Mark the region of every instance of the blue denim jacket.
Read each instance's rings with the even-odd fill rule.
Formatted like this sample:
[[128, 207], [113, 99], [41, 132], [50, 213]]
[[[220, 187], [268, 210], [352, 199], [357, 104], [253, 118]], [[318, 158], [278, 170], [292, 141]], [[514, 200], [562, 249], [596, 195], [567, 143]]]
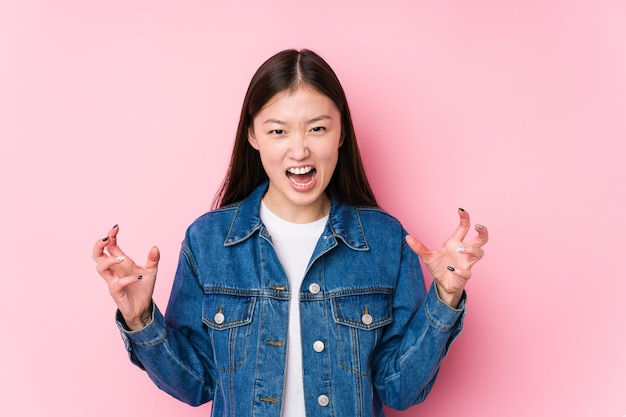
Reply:
[[450, 308], [439, 299], [434, 285], [427, 294], [418, 259], [405, 242], [406, 232], [396, 219], [376, 208], [348, 206], [333, 200], [328, 221], [313, 253], [301, 288], [291, 289], [272, 245], [272, 239], [259, 218], [260, 201], [267, 188], [265, 183], [242, 202], [207, 213], [190, 225], [183, 243], [178, 267], [165, 317], [154, 306], [152, 322], [142, 330], [131, 332], [118, 320], [131, 360], [146, 371], [158, 387], [186, 403], [197, 405], [213, 400], [212, 416], [280, 417], [284, 389], [289, 303], [291, 293], [300, 299], [305, 398], [307, 417], [384, 416], [382, 403], [400, 410], [423, 401], [432, 387], [442, 359], [461, 329], [465, 299], [457, 309]]

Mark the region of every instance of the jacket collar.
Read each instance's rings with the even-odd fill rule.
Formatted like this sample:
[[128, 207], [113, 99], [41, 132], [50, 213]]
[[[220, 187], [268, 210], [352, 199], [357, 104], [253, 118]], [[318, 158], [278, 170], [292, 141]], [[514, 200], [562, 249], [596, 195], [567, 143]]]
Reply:
[[[260, 209], [261, 199], [268, 189], [269, 183], [266, 181], [260, 185], [245, 199], [228, 207], [224, 207], [222, 210], [230, 209], [235, 211], [229, 232], [224, 243], [225, 247], [235, 245], [251, 237], [254, 233], [262, 228], [262, 223], [260, 217]], [[328, 222], [324, 231], [324, 236], [332, 235], [342, 241], [350, 248], [356, 250], [369, 250], [357, 208], [352, 206], [341, 203], [331, 197], [331, 207]]]

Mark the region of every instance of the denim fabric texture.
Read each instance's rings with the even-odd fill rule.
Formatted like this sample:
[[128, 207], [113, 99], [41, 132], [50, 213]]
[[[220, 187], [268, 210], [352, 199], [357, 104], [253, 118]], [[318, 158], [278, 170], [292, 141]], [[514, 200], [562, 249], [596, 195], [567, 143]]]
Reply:
[[212, 211], [197, 219], [187, 230], [165, 317], [155, 305], [152, 322], [140, 331], [127, 331], [118, 312], [118, 324], [132, 361], [146, 371], [157, 386], [176, 398], [192, 405], [213, 401], [211, 415], [223, 417], [280, 417], [284, 387], [290, 296], [300, 297], [301, 331], [306, 411], [309, 417], [384, 416], [383, 404], [398, 409], [404, 409], [425, 399], [431, 389], [443, 358], [462, 328], [465, 296], [456, 310], [440, 301], [433, 284], [427, 293], [418, 259], [405, 242], [406, 232], [395, 218], [376, 208], [347, 206], [332, 199], [329, 219], [314, 251], [301, 288], [291, 288], [272, 245], [272, 239], [259, 218], [260, 202], [267, 188], [266, 182], [242, 202]]

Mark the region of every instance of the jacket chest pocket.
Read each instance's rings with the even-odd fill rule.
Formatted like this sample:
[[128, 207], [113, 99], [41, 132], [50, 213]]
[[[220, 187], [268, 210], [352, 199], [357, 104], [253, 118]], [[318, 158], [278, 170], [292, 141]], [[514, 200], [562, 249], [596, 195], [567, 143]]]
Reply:
[[392, 322], [392, 293], [369, 293], [367, 294], [353, 295], [337, 297], [332, 300], [333, 317], [336, 324], [338, 344], [339, 365], [344, 367], [356, 373], [363, 375], [369, 375], [369, 362], [371, 354], [380, 338], [384, 327]]
[[230, 372], [244, 364], [246, 359], [256, 297], [225, 294], [211, 294], [204, 295], [203, 308], [203, 323], [208, 327], [216, 365], [221, 372]]

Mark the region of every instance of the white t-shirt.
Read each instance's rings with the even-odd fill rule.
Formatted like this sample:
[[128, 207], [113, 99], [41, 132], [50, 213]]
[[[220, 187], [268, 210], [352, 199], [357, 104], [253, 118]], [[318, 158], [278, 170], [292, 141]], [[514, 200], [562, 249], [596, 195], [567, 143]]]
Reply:
[[275, 250], [288, 278], [290, 293], [290, 303], [289, 324], [287, 346], [287, 362], [285, 388], [283, 398], [282, 417], [306, 416], [304, 400], [300, 315], [298, 295], [304, 278], [305, 272], [314, 250], [328, 220], [328, 216], [311, 223], [299, 224], [289, 222], [275, 215], [261, 202], [260, 216], [270, 235]]

